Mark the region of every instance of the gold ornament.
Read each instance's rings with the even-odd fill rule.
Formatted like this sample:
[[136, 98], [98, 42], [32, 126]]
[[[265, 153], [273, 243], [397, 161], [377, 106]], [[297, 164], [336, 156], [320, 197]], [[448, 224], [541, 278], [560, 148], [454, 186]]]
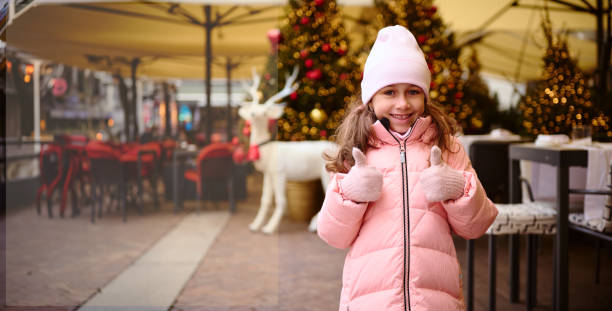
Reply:
[[314, 108], [310, 113], [310, 118], [314, 121], [318, 123], [320, 123], [324, 122], [327, 118], [327, 116], [324, 110], [318, 108]]

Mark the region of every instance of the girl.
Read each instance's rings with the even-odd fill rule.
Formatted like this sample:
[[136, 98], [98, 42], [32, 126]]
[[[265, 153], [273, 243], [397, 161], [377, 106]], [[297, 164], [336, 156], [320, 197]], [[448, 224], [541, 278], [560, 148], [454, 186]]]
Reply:
[[325, 200], [318, 221], [318, 234], [329, 245], [342, 249], [350, 247], [344, 266], [340, 311], [379, 310], [464, 310], [460, 270], [450, 230], [467, 239], [480, 237], [495, 219], [498, 211], [487, 197], [462, 147], [455, 137], [452, 122], [431, 101], [428, 95], [431, 75], [423, 55], [413, 35], [401, 25], [381, 29], [365, 64], [361, 90], [361, 100], [350, 111], [337, 131], [338, 153], [331, 156], [326, 154], [327, 168], [335, 174], [327, 189]]

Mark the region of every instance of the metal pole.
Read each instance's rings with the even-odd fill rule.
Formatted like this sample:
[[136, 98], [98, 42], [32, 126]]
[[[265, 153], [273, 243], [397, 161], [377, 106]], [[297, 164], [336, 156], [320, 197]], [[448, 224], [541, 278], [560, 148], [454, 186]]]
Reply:
[[227, 94], [228, 98], [227, 107], [227, 141], [231, 141], [232, 137], [232, 116], [231, 97], [232, 93], [231, 88], [231, 73], [233, 64], [232, 64], [230, 56], [229, 58], [228, 56], [226, 64], [227, 80]]
[[211, 66], [212, 60], [211, 37], [212, 28], [214, 27], [211, 21], [211, 5], [203, 5], [205, 20], [204, 26], [205, 28], [205, 105], [205, 114], [206, 120], [205, 127], [206, 139], [206, 143], [210, 143], [212, 131], [212, 121], [211, 96]]
[[137, 124], [139, 131], [137, 134], [139, 135], [143, 133], [145, 128], [143, 112], [143, 89], [144, 85], [142, 80], [137, 80], [136, 89], [136, 116]]
[[[40, 72], [41, 60], [34, 60], [33, 63], [34, 68], [33, 77], [33, 95], [34, 125], [33, 123], [34, 131], [34, 141], [40, 141]], [[35, 143], [34, 146], [34, 151], [39, 153], [40, 149], [40, 143]]]
[[[607, 34], [606, 39], [604, 45], [604, 57], [602, 61], [603, 65], [603, 73], [602, 75], [604, 78], [602, 82], [602, 99], [606, 98], [608, 90], [608, 78], [610, 70], [611, 53], [612, 45], [612, 36], [611, 17], [612, 13], [611, 8], [612, 4], [612, 0], [608, 0], [607, 11]], [[602, 100], [601, 104], [603, 105], [604, 103]]]
[[597, 60], [598, 82], [596, 86], [598, 90], [598, 103], [602, 104], [605, 97], [605, 93], [601, 93], [605, 90], [604, 82], [605, 84], [606, 79], [604, 70], [605, 66], [604, 61], [604, 55], [606, 54], [604, 50], [605, 46], [604, 44], [603, 19], [603, 15], [602, 0], [597, 0], [597, 5], [595, 13], [597, 29], [596, 32], [597, 56]]
[[164, 134], [167, 138], [171, 136], [171, 129], [170, 102], [169, 87], [167, 82], [163, 82], [163, 94], [166, 112], [165, 117], [164, 124], [165, 122]]
[[138, 66], [140, 62], [140, 58], [134, 58], [131, 63], [131, 81], [132, 79], [131, 87], [132, 101], [128, 104], [132, 105], [131, 109], [132, 113], [130, 123], [130, 127], [131, 127], [129, 132], [131, 136], [132, 141], [139, 138], [139, 130], [137, 121], [139, 116], [137, 114], [137, 94], [136, 85], [137, 81], [136, 76], [136, 71]]

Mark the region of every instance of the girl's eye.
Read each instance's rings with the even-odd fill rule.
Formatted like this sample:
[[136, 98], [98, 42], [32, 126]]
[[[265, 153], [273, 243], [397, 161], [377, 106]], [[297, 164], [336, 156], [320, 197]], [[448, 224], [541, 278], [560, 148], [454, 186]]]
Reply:
[[409, 94], [412, 95], [418, 95], [420, 94], [420, 90], [416, 89], [411, 89], [410, 91], [409, 89]]
[[394, 94], [394, 90], [388, 89], [390, 90], [384, 90], [383, 93], [385, 95], [389, 95], [389, 96]]

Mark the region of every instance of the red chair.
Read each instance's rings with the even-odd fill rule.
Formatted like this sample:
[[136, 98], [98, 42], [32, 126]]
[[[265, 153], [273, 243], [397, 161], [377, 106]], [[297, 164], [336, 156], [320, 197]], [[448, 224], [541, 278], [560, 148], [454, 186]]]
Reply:
[[75, 188], [77, 179], [80, 182], [82, 195], [84, 196], [84, 184], [88, 174], [86, 170], [88, 167], [88, 159], [86, 153], [86, 146], [89, 140], [86, 136], [78, 135], [66, 135], [60, 138], [63, 140], [63, 146], [68, 163], [65, 180], [63, 186], [60, 207], [60, 216], [63, 217], [65, 211], [68, 192], [69, 188], [71, 190], [72, 200], [72, 210], [73, 216], [80, 214]]
[[176, 141], [168, 138], [161, 142], [162, 154], [162, 164], [167, 163], [165, 162], [171, 161], [174, 150], [176, 147]]
[[145, 144], [128, 146], [123, 148], [124, 152], [119, 159], [122, 164], [125, 182], [136, 181], [138, 187], [137, 196], [138, 200], [137, 205], [140, 214], [142, 211], [142, 201], [143, 185], [142, 181], [143, 177], [149, 180], [153, 193], [154, 205], [157, 210], [159, 207], [159, 202], [157, 190], [157, 178], [160, 165], [160, 161], [162, 153], [162, 146], [157, 142], [150, 142]]
[[47, 202], [48, 216], [53, 218], [52, 205], [52, 198], [56, 189], [61, 188], [60, 217], [64, 216], [66, 204], [68, 196], [68, 189], [71, 193], [72, 216], [79, 215], [78, 197], [75, 188], [75, 183], [78, 179], [81, 183], [81, 192], [84, 193], [84, 185], [85, 173], [82, 165], [86, 161], [85, 150], [85, 146], [88, 140], [86, 136], [70, 135], [57, 135], [52, 143], [43, 146], [39, 156], [39, 164], [41, 184], [37, 192], [36, 199], [37, 214], [41, 213], [40, 203], [41, 195], [45, 193]]
[[115, 146], [99, 141], [92, 141], [86, 147], [86, 151], [89, 161], [89, 168], [91, 180], [91, 193], [93, 198], [92, 202], [91, 223], [95, 223], [96, 205], [98, 205], [98, 216], [102, 217], [102, 206], [104, 193], [104, 188], [108, 188], [112, 186], [116, 186], [118, 202], [120, 207], [122, 207], [123, 217], [124, 223], [127, 217], [126, 206], [124, 199], [124, 195], [125, 189], [122, 166], [119, 159], [121, 154], [120, 149]]
[[[185, 179], [196, 183], [196, 189], [198, 204], [198, 212], [204, 200], [218, 201], [228, 197], [230, 204], [230, 211], [234, 213], [235, 209], [233, 178], [234, 163], [232, 158], [234, 146], [227, 143], [214, 143], [207, 146], [200, 151], [196, 159], [196, 170], [187, 170], [184, 174]], [[226, 195], [222, 192], [223, 188], [219, 189], [218, 186], [226, 186], [227, 191]]]
[[40, 216], [41, 212], [40, 202], [42, 193], [44, 192], [46, 197], [48, 213], [49, 218], [53, 218], [52, 205], [52, 197], [55, 190], [62, 180], [64, 163], [63, 154], [63, 150], [60, 145], [53, 143], [51, 144], [43, 145], [39, 157], [39, 166], [41, 186], [38, 188], [36, 198], [36, 204], [37, 212]]

